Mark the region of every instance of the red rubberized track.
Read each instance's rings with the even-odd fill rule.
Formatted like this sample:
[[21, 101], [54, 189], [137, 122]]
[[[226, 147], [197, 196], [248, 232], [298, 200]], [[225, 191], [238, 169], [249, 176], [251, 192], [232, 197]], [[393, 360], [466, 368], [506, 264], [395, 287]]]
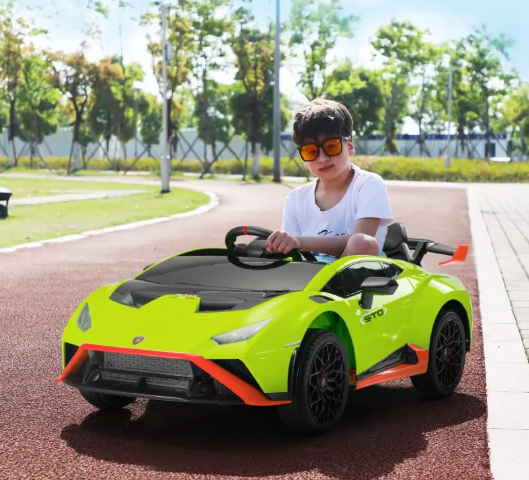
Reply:
[[[227, 408], [139, 401], [119, 414], [102, 414], [85, 402], [77, 392], [53, 381], [61, 372], [61, 331], [76, 305], [97, 286], [126, 279], [146, 265], [183, 249], [223, 244], [225, 233], [235, 225], [258, 225], [272, 229], [279, 227], [282, 203], [288, 188], [278, 185], [245, 185], [206, 181], [199, 184], [221, 194], [220, 206], [206, 214], [146, 227], [82, 240], [0, 255], [0, 478], [131, 479], [155, 478], [204, 479], [226, 478], [309, 479], [332, 478], [354, 480], [389, 479], [490, 479], [486, 427], [486, 392], [476, 278], [471, 247], [466, 264], [436, 265], [447, 257], [428, 255], [424, 263], [427, 268], [458, 274], [473, 294], [475, 313], [474, 343], [460, 387], [451, 398], [439, 401], [424, 400], [406, 379], [353, 392], [341, 426], [323, 437], [297, 438], [286, 433], [269, 409], [257, 409], [240, 418]], [[396, 219], [405, 223], [410, 237], [429, 237], [449, 245], [471, 244], [465, 191], [460, 189], [440, 189], [392, 187], [390, 193]]]

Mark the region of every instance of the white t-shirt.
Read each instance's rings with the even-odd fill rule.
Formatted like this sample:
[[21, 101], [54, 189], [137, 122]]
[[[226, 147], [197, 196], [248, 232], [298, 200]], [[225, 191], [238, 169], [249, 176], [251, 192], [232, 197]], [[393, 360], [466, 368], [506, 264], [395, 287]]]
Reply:
[[382, 178], [377, 174], [363, 170], [354, 164], [355, 174], [352, 181], [340, 202], [328, 210], [322, 211], [315, 202], [315, 192], [318, 179], [292, 190], [286, 197], [283, 214], [282, 229], [291, 235], [306, 236], [343, 236], [351, 233], [356, 220], [369, 217], [380, 218], [381, 222], [375, 236], [382, 251], [387, 232], [387, 226], [393, 222], [392, 211], [386, 186]]

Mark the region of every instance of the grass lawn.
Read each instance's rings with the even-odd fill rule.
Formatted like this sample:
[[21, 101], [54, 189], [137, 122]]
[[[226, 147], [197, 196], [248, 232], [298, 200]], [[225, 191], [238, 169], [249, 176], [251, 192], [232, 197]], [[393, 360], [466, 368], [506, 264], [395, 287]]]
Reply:
[[6, 187], [14, 193], [10, 199], [30, 197], [47, 196], [70, 193], [91, 191], [122, 190], [138, 190], [153, 191], [160, 190], [158, 186], [141, 185], [133, 184], [80, 181], [70, 180], [64, 180], [27, 178], [18, 178], [0, 177], [0, 187]]
[[[106, 199], [45, 204], [26, 206], [9, 206], [9, 218], [0, 221], [0, 248], [62, 236], [164, 216], [190, 211], [209, 202], [209, 197], [203, 193], [179, 188], [172, 188], [170, 193], [161, 195], [158, 187], [153, 187], [149, 193]], [[101, 188], [108, 189], [110, 184], [99, 184]], [[58, 182], [65, 187], [71, 187], [70, 183]], [[123, 185], [122, 188], [130, 189], [132, 185]], [[1, 183], [5, 178], [0, 178]], [[141, 187], [148, 189], [152, 187]]]

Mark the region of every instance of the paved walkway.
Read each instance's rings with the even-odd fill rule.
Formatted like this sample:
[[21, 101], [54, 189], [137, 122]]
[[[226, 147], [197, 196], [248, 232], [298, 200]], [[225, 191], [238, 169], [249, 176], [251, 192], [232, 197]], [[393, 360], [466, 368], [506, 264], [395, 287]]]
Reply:
[[480, 308], [483, 332], [488, 402], [488, 428], [491, 468], [495, 480], [527, 480], [529, 476], [529, 367], [528, 359], [529, 355], [529, 185], [477, 185], [468, 187], [469, 209], [480, 296]]
[[145, 190], [119, 190], [115, 191], [88, 191], [65, 194], [63, 194], [33, 197], [13, 198], [8, 205], [12, 206], [16, 205], [20, 206], [25, 205], [36, 205], [46, 203], [55, 203], [75, 201], [100, 199], [112, 197], [118, 197], [138, 194], [145, 193]]

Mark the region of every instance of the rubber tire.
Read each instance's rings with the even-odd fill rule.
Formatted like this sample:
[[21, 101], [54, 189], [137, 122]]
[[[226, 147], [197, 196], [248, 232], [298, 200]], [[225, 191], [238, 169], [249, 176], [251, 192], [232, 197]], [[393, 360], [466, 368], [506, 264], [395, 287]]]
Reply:
[[[466, 351], [466, 338], [464, 326], [460, 316], [453, 310], [445, 310], [441, 311], [434, 325], [432, 332], [430, 343], [428, 369], [425, 374], [410, 377], [412, 383], [415, 388], [426, 396], [439, 397], [446, 397], [452, 394], [457, 387], [459, 383], [465, 367]], [[453, 383], [448, 387], [443, 386], [439, 381], [437, 373], [437, 368], [435, 358], [436, 345], [441, 331], [444, 326], [450, 320], [454, 321], [460, 329], [463, 341], [462, 358], [462, 364], [459, 372]]]
[[133, 397], [115, 395], [83, 390], [79, 390], [84, 399], [94, 406], [102, 410], [117, 410], [121, 409], [134, 402], [137, 398]]
[[326, 432], [333, 428], [340, 420], [347, 404], [347, 400], [349, 389], [349, 377], [347, 377], [347, 387], [345, 390], [343, 402], [336, 416], [330, 423], [322, 424], [316, 421], [309, 409], [307, 393], [308, 381], [311, 366], [315, 356], [321, 347], [330, 342], [338, 347], [344, 359], [346, 376], [349, 371], [349, 362], [346, 348], [337, 336], [324, 330], [317, 330], [305, 340], [300, 348], [300, 355], [297, 372], [295, 372], [295, 379], [297, 379], [292, 394], [293, 399], [292, 403], [278, 406], [278, 410], [279, 416], [284, 425], [294, 432], [304, 434], [321, 434]]

